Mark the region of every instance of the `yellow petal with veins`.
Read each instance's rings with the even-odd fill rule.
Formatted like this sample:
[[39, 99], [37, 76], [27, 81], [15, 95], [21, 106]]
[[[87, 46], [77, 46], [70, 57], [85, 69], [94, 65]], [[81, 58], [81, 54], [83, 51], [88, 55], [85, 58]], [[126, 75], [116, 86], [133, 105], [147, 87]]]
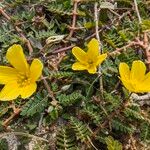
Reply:
[[6, 84], [15, 80], [16, 81], [17, 81], [17, 77], [18, 73], [16, 69], [11, 67], [4, 66], [0, 66], [0, 84]]
[[137, 89], [135, 89], [131, 83], [122, 79], [121, 80], [122, 82], [126, 89], [127, 89], [131, 92], [135, 92]]
[[107, 54], [102, 54], [100, 55], [99, 55], [97, 59], [96, 66], [100, 65], [107, 57]]
[[30, 84], [26, 86], [21, 88], [20, 95], [21, 93], [21, 98], [25, 99], [26, 98], [30, 97], [36, 90], [37, 88], [37, 84], [35, 83], [31, 83], [33, 84]]
[[140, 87], [140, 88], [146, 92], [150, 92], [150, 72], [146, 74], [144, 80], [141, 82]]
[[120, 63], [119, 67], [119, 71], [121, 79], [125, 81], [129, 81], [130, 76], [130, 72], [129, 67], [126, 63]]
[[35, 82], [37, 80], [39, 80], [37, 79], [41, 76], [42, 72], [43, 66], [42, 62], [38, 59], [34, 59], [32, 62], [31, 66], [30, 67], [30, 77], [32, 82]]
[[11, 82], [7, 84], [6, 84], [2, 90], [1, 89], [0, 96], [0, 100], [2, 101], [6, 101], [15, 100], [20, 94], [20, 89], [17, 83], [15, 82]]
[[146, 80], [150, 81], [150, 72], [148, 72], [145, 76], [143, 82]]
[[136, 62], [135, 60], [132, 64], [131, 72], [130, 75], [130, 79], [133, 81], [140, 81], [144, 80], [145, 73], [146, 71], [146, 67], [144, 63], [142, 61], [138, 60]]
[[78, 47], [74, 47], [72, 50], [73, 55], [75, 56], [77, 60], [84, 63], [84, 62], [88, 60], [86, 60], [87, 55], [86, 57], [86, 52], [85, 52], [81, 49]]
[[99, 45], [98, 39], [97, 41], [94, 37], [88, 44], [88, 51], [87, 52], [88, 58], [92, 59], [95, 63], [96, 62], [96, 58], [97, 58], [100, 52]]
[[79, 62], [77, 62], [73, 64], [72, 67], [73, 70], [86, 70], [88, 68], [86, 66]]
[[27, 62], [24, 54], [23, 51], [22, 47], [19, 45], [15, 44], [9, 48], [7, 52], [6, 57], [12, 66], [18, 70], [18, 71], [25, 72], [29, 69], [29, 66]]
[[87, 69], [90, 74], [94, 74], [98, 71], [97, 70], [96, 66], [92, 65], [94, 66], [91, 66]]

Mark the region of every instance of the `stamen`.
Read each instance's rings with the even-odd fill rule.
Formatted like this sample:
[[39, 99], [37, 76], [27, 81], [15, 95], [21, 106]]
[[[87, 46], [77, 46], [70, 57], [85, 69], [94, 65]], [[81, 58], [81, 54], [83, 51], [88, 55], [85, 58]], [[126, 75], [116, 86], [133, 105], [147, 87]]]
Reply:
[[90, 60], [88, 62], [89, 65], [93, 64], [93, 62], [94, 61]]
[[18, 83], [20, 87], [26, 86], [30, 84], [31, 80], [29, 76], [29, 73], [28, 75], [26, 74], [27, 75], [23, 74], [18, 74], [18, 79], [17, 83]]

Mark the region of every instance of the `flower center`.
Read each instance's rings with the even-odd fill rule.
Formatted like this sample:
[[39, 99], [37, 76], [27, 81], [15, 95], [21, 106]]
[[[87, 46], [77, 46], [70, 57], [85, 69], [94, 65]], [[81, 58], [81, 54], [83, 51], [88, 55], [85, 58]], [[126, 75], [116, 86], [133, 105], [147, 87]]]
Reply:
[[29, 85], [31, 82], [31, 77], [30, 79], [29, 74], [25, 74], [27, 75], [19, 73], [18, 75], [18, 79], [17, 82], [21, 88], [22, 87]]
[[95, 63], [91, 60], [89, 60], [88, 63], [89, 65], [93, 65], [91, 64]]

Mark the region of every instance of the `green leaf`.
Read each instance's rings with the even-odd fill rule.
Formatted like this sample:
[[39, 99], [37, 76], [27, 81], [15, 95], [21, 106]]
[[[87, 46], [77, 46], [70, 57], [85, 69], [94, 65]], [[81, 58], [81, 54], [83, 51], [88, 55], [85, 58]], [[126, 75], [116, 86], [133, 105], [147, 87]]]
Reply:
[[109, 136], [105, 138], [105, 141], [107, 145], [107, 149], [110, 150], [122, 150], [122, 144], [118, 141], [113, 139], [113, 137]]
[[89, 138], [91, 133], [90, 132], [86, 124], [85, 124], [81, 121], [80, 121], [74, 117], [71, 117], [70, 120], [71, 126], [75, 132], [77, 140], [81, 140], [81, 142], [85, 142], [85, 141], [89, 139], [87, 138]]
[[79, 102], [79, 101], [84, 99], [85, 97], [81, 94], [78, 92], [74, 92], [68, 95], [64, 94], [62, 94], [58, 95], [57, 98], [58, 99], [60, 104], [64, 106], [71, 106], [76, 103]]
[[37, 95], [35, 95], [34, 99], [30, 99], [25, 105], [22, 109], [21, 115], [24, 116], [32, 116], [36, 113], [38, 112], [39, 113], [43, 111], [44, 111], [44, 109], [48, 104], [48, 95], [47, 95], [43, 97], [43, 94], [37, 93]]
[[57, 144], [56, 142], [57, 148], [59, 150], [77, 150], [76, 144], [75, 141], [75, 136], [72, 131], [71, 129], [70, 131], [70, 129], [66, 127], [62, 127], [57, 134]]
[[141, 24], [142, 30], [145, 31], [149, 31], [150, 29], [150, 20], [143, 20]]

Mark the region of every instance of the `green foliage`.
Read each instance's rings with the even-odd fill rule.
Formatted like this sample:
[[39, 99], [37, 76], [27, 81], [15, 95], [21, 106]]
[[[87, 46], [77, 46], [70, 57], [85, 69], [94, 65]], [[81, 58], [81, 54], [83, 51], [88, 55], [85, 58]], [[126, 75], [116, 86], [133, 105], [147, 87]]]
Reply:
[[106, 136], [105, 141], [107, 145], [107, 149], [110, 150], [122, 150], [122, 144], [116, 140], [112, 139], [114, 138], [110, 136], [108, 137], [107, 138]]
[[68, 15], [69, 16], [73, 13], [68, 9], [64, 9], [64, 6], [62, 5], [58, 5], [55, 3], [54, 5], [54, 3], [50, 5], [47, 7], [47, 10], [51, 12], [51, 13], [58, 14], [62, 16]]
[[52, 78], [59, 78], [70, 77], [74, 74], [71, 72], [65, 72], [59, 71], [61, 72], [50, 72], [50, 78], [54, 77]]
[[44, 70], [46, 75], [50, 78], [59, 78], [57, 79], [61, 78], [72, 77], [73, 76], [73, 72], [57, 71], [50, 71], [47, 69]]
[[8, 144], [6, 140], [4, 139], [0, 139], [0, 150], [8, 150]]
[[5, 47], [4, 48], [8, 47], [8, 44], [10, 44], [10, 45], [16, 42], [20, 41], [20, 37], [13, 33], [14, 30], [11, 25], [6, 24], [4, 25], [0, 28], [0, 41], [1, 47]]
[[45, 107], [47, 107], [48, 103], [48, 95], [47, 97], [46, 93], [42, 94], [41, 93], [37, 93], [33, 99], [32, 98], [26, 103], [22, 109], [21, 115], [24, 116], [32, 116], [36, 113], [42, 113], [40, 112], [44, 111]]
[[90, 117], [93, 123], [95, 123], [97, 126], [100, 122], [101, 118], [98, 112], [94, 110], [92, 106], [88, 106], [84, 108], [83, 108], [82, 112]]
[[74, 92], [68, 95], [64, 94], [62, 94], [58, 95], [57, 98], [60, 104], [64, 106], [71, 106], [76, 103], [80, 101], [80, 100], [84, 100], [86, 98], [78, 92]]
[[130, 126], [118, 120], [113, 120], [112, 122], [112, 126], [114, 129], [123, 133], [133, 133], [134, 131], [133, 127]]
[[145, 140], [150, 141], [150, 124], [147, 122], [143, 122], [141, 126], [140, 133], [141, 138], [143, 141], [147, 141]]
[[87, 126], [87, 125], [73, 117], [71, 117], [70, 120], [71, 127], [72, 127], [76, 135], [77, 140], [81, 140], [81, 142], [87, 142], [85, 141], [89, 139], [87, 138], [89, 138], [91, 133], [90, 132]]
[[104, 40], [105, 40], [107, 44], [114, 48], [120, 47], [125, 43], [122, 43], [127, 41], [127, 37], [124, 33], [120, 31], [119, 34], [120, 32], [120, 36], [117, 32], [116, 29], [112, 29], [108, 34], [104, 35], [102, 36], [104, 36]]
[[50, 106], [48, 108], [48, 112], [50, 117], [52, 121], [58, 119], [59, 115], [59, 113], [60, 109], [58, 107]]
[[35, 38], [38, 39], [44, 39], [49, 37], [55, 35], [55, 31], [53, 30], [48, 31], [46, 30], [47, 31], [43, 30], [38, 31], [40, 32], [35, 31]]
[[9, 107], [7, 103], [5, 103], [1, 105], [0, 108], [0, 117], [1, 117], [7, 113]]
[[142, 26], [142, 30], [144, 31], [148, 30], [146, 31], [150, 30], [150, 20], [143, 20], [141, 26]]
[[59, 131], [57, 135], [57, 149], [60, 150], [77, 150], [76, 144], [75, 141], [76, 143], [75, 139], [76, 141], [75, 137], [72, 132], [69, 128], [62, 127]]
[[139, 111], [138, 113], [138, 111], [131, 108], [126, 108], [124, 112], [126, 116], [126, 117], [130, 117], [140, 120], [144, 120], [144, 118], [140, 113]]
[[111, 112], [119, 107], [121, 102], [120, 97], [118, 97], [118, 95], [113, 94], [105, 92], [104, 93], [105, 100], [108, 104], [106, 106], [108, 111]]
[[[146, 32], [149, 40], [150, 24], [149, 2], [145, 0], [137, 0], [140, 15], [142, 22], [140, 25], [135, 9], [133, 0], [119, 0], [106, 2], [106, 0], [81, 0], [77, 5], [77, 15], [75, 11], [74, 0], [5, 0], [0, 3], [0, 8], [12, 19], [8, 20], [2, 12], [0, 16], [0, 61], [1, 65], [9, 66], [5, 56], [8, 47], [15, 43], [23, 46], [29, 64], [33, 59], [38, 58], [42, 60], [44, 66], [43, 73], [43, 77], [47, 80], [49, 88], [57, 101], [54, 105], [47, 92], [42, 91], [47, 90], [42, 79], [39, 78], [37, 92], [30, 98], [22, 101], [19, 97], [15, 102], [0, 102], [0, 131], [3, 132], [7, 128], [13, 131], [31, 132], [35, 136], [39, 135], [44, 138], [50, 141], [45, 148], [43, 143], [40, 142], [35, 144], [35, 149], [41, 149], [45, 150], [52, 149], [56, 149], [55, 145], [57, 145], [57, 149], [71, 150], [84, 149], [94, 149], [89, 146], [104, 150], [107, 149], [115, 150], [124, 149], [127, 142], [124, 140], [127, 139], [129, 134], [136, 136], [137, 141], [142, 141], [144, 143], [148, 143], [150, 139], [149, 111], [146, 105], [142, 106], [137, 106], [136, 102], [130, 100], [126, 101], [129, 96], [129, 92], [123, 87], [118, 77], [119, 76], [118, 67], [121, 62], [125, 62], [131, 66], [132, 62], [139, 59], [144, 61], [147, 59], [143, 47], [137, 45], [127, 46], [138, 37], [143, 41], [143, 32]], [[95, 2], [98, 2], [98, 15], [98, 26], [102, 52], [110, 53], [122, 48], [120, 52], [113, 55], [109, 55], [101, 66], [101, 70], [104, 90], [103, 97], [101, 94], [99, 78], [98, 74], [90, 74], [86, 71], [73, 71], [71, 67], [75, 60], [71, 52], [71, 50], [74, 45], [82, 48], [86, 47], [88, 42], [96, 35], [95, 29], [96, 25], [94, 16], [95, 10]], [[24, 37], [28, 39], [33, 49], [33, 53], [29, 53], [28, 44]], [[116, 140], [108, 135], [112, 135], [123, 142], [123, 146]], [[15, 114], [15, 108], [21, 109], [21, 115]], [[31, 142], [25, 139], [23, 145]], [[8, 127], [2, 125], [8, 121]], [[0, 143], [0, 149], [6, 144]], [[58, 53], [54, 50], [59, 50], [63, 52]], [[16, 27], [21, 28], [16, 32]]]

